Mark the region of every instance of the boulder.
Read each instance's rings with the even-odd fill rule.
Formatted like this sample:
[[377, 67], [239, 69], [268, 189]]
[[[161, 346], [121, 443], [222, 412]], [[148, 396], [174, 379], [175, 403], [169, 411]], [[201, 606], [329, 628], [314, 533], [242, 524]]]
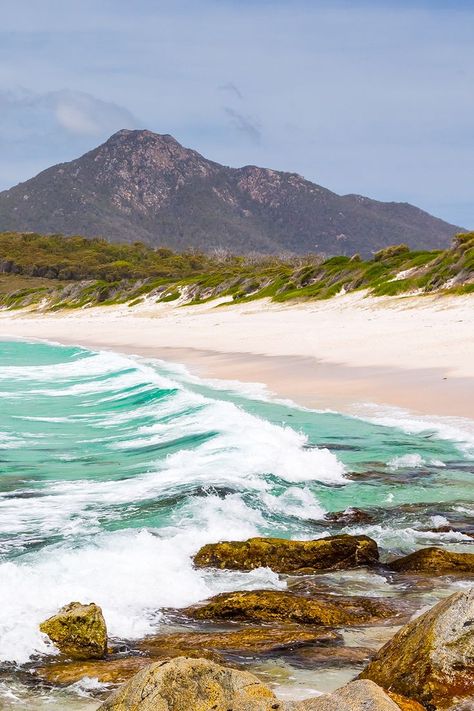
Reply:
[[156, 662], [139, 672], [127, 683], [119, 689], [100, 706], [100, 711], [229, 711], [284, 711], [285, 705], [279, 701], [270, 689], [264, 685], [252, 674], [224, 667], [207, 660], [181, 657], [168, 661]]
[[390, 570], [403, 573], [420, 573], [434, 575], [456, 574], [467, 575], [474, 575], [474, 554], [470, 553], [456, 553], [441, 548], [433, 547], [429, 547], [417, 551], [411, 554], [395, 560], [389, 563]]
[[400, 711], [400, 707], [391, 699], [385, 691], [374, 683], [367, 681], [356, 680], [329, 694], [301, 702], [295, 706], [295, 711]]
[[107, 652], [107, 633], [106, 624], [100, 607], [94, 603], [84, 605], [79, 602], [72, 602], [60, 609], [57, 613], [40, 624], [40, 630], [47, 635], [59, 650], [65, 655], [73, 659], [83, 660], [92, 659], [101, 659]]
[[252, 538], [246, 541], [233, 541], [208, 544], [201, 548], [194, 558], [194, 562], [197, 567], [213, 567], [221, 569], [250, 570], [262, 567], [268, 567], [278, 573], [310, 573], [323, 570], [336, 570], [376, 564], [379, 559], [378, 547], [375, 541], [366, 536], [338, 535], [314, 540], [294, 541], [275, 538]]
[[332, 596], [318, 598], [308, 597], [284, 591], [266, 590], [253, 590], [218, 594], [207, 601], [184, 609], [184, 614], [196, 620], [225, 620], [255, 622], [274, 622], [278, 621], [312, 625], [349, 626], [363, 624], [393, 617], [395, 612], [390, 605], [373, 598]]
[[245, 655], [271, 655], [309, 645], [322, 646], [342, 644], [342, 636], [332, 630], [321, 628], [302, 627], [297, 625], [288, 625], [277, 627], [273, 626], [249, 627], [233, 631], [189, 632], [155, 635], [147, 637], [137, 645], [138, 649], [150, 656], [157, 658], [180, 656], [199, 656], [212, 659], [218, 652], [223, 653]]
[[474, 588], [468, 591], [456, 593], [438, 604], [405, 626], [380, 650], [359, 677], [369, 679], [393, 692], [416, 700], [432, 711], [444, 708], [474, 694]]

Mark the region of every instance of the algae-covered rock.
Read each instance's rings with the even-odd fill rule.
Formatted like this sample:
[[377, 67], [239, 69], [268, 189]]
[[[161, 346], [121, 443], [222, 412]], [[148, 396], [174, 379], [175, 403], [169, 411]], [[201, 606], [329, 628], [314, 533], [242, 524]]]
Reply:
[[194, 557], [194, 564], [199, 567], [214, 567], [222, 569], [251, 570], [261, 567], [268, 567], [278, 573], [314, 572], [321, 570], [336, 570], [377, 563], [379, 559], [378, 547], [375, 541], [366, 536], [339, 535], [315, 540], [296, 541], [274, 538], [252, 538], [245, 541], [231, 541], [205, 545]]
[[285, 707], [275, 696], [271, 690], [263, 684], [252, 674], [227, 668], [206, 660], [181, 658], [169, 661], [157, 662], [142, 670], [101, 705], [100, 711], [231, 711], [284, 711]]
[[394, 702], [384, 690], [374, 683], [367, 681], [356, 680], [329, 694], [304, 701], [295, 706], [295, 711], [400, 711], [400, 707]]
[[107, 651], [107, 633], [106, 624], [100, 607], [93, 603], [85, 605], [78, 602], [72, 602], [62, 608], [57, 613], [40, 624], [40, 630], [47, 635], [61, 652], [72, 659], [84, 660], [91, 659], [101, 659]]
[[425, 613], [405, 626], [380, 650], [359, 677], [369, 679], [391, 691], [416, 700], [430, 709], [441, 709], [474, 694], [474, 588], [469, 591], [457, 593], [442, 601]]
[[129, 679], [142, 669], [151, 664], [154, 660], [150, 658], [138, 656], [111, 658], [96, 660], [79, 660], [67, 662], [61, 661], [42, 666], [36, 669], [35, 673], [40, 679], [56, 685], [67, 686], [77, 682], [85, 677], [97, 679], [100, 683], [109, 684], [121, 684]]
[[138, 649], [150, 656], [161, 658], [179, 656], [198, 656], [211, 658], [217, 653], [232, 653], [256, 655], [270, 655], [310, 645], [334, 645], [342, 643], [342, 636], [331, 629], [304, 627], [296, 625], [247, 627], [238, 630], [202, 632], [188, 632], [154, 635], [147, 637], [137, 645]]
[[201, 604], [191, 606], [183, 611], [187, 616], [200, 620], [225, 620], [262, 622], [285, 621], [302, 624], [339, 626], [337, 625], [356, 625], [390, 617], [394, 614], [390, 606], [372, 598], [323, 597], [319, 598], [306, 597], [285, 591], [265, 590], [241, 591], [220, 594]]
[[474, 575], [474, 554], [470, 553], [458, 553], [435, 547], [429, 547], [417, 551], [409, 555], [393, 561], [389, 563], [389, 568], [397, 572], [405, 573], [423, 573], [433, 575], [458, 574], [467, 574]]

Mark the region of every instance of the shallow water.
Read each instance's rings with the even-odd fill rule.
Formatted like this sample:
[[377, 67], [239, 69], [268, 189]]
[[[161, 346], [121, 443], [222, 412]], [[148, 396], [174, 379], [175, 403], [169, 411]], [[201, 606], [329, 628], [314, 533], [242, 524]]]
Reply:
[[[69, 600], [94, 601], [102, 606], [112, 638], [134, 640], [165, 625], [160, 608], [185, 606], [221, 591], [264, 587], [285, 588], [288, 582], [266, 569], [247, 573], [194, 570], [190, 559], [203, 543], [225, 539], [243, 539], [256, 534], [309, 538], [339, 532], [366, 533], [377, 540], [385, 557], [433, 544], [472, 551], [472, 540], [460, 534], [441, 534], [419, 531], [450, 523], [460, 526], [473, 515], [472, 486], [474, 440], [470, 422], [414, 420], [401, 414], [370, 412], [371, 421], [330, 412], [317, 412], [272, 399], [261, 389], [197, 379], [179, 366], [111, 353], [40, 343], [0, 341], [0, 661], [24, 666], [33, 658], [52, 651], [38, 629], [38, 623]], [[82, 709], [97, 707], [86, 688], [73, 688], [67, 692], [33, 691], [6, 675], [0, 687], [1, 708], [55, 708]], [[362, 571], [319, 576], [339, 593], [396, 595], [407, 594], [407, 584]], [[282, 663], [256, 669], [286, 692], [297, 684], [317, 692], [343, 679], [348, 670], [315, 676]], [[343, 510], [351, 505], [366, 509], [374, 516], [371, 524], [342, 527], [326, 523], [324, 513]], [[416, 592], [427, 605], [464, 582], [446, 581]]]

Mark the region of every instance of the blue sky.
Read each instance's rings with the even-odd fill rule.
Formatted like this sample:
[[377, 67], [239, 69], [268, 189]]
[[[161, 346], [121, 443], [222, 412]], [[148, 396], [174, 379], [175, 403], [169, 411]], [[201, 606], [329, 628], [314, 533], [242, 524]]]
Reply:
[[210, 158], [232, 166], [255, 164], [296, 172], [339, 193], [355, 192], [383, 200], [406, 200], [459, 225], [474, 228], [474, 194], [472, 177], [474, 161], [474, 1], [415, 0], [330, 2], [314, 0], [108, 0], [2, 0], [0, 40], [0, 190], [25, 179], [54, 163], [71, 159], [97, 145], [119, 128], [145, 128], [172, 135]]

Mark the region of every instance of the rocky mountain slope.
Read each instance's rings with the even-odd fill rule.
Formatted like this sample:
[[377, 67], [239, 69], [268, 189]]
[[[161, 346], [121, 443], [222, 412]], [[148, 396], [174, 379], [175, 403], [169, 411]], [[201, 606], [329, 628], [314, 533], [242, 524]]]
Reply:
[[207, 250], [220, 247], [239, 253], [254, 251], [269, 253], [288, 251], [299, 253], [351, 254], [358, 252], [365, 256], [386, 246], [403, 242], [416, 249], [445, 248], [458, 228], [406, 203], [384, 203], [356, 195], [340, 196], [295, 174], [248, 166], [239, 169], [229, 168], [208, 160], [195, 151], [183, 147], [171, 135], [160, 135], [144, 130], [137, 131], [123, 130], [115, 134], [105, 143], [76, 160], [51, 167], [32, 179], [0, 193], [0, 231], [12, 230], [102, 236], [114, 241], [127, 242], [141, 241], [154, 246], [163, 245], [176, 249], [196, 248]]

